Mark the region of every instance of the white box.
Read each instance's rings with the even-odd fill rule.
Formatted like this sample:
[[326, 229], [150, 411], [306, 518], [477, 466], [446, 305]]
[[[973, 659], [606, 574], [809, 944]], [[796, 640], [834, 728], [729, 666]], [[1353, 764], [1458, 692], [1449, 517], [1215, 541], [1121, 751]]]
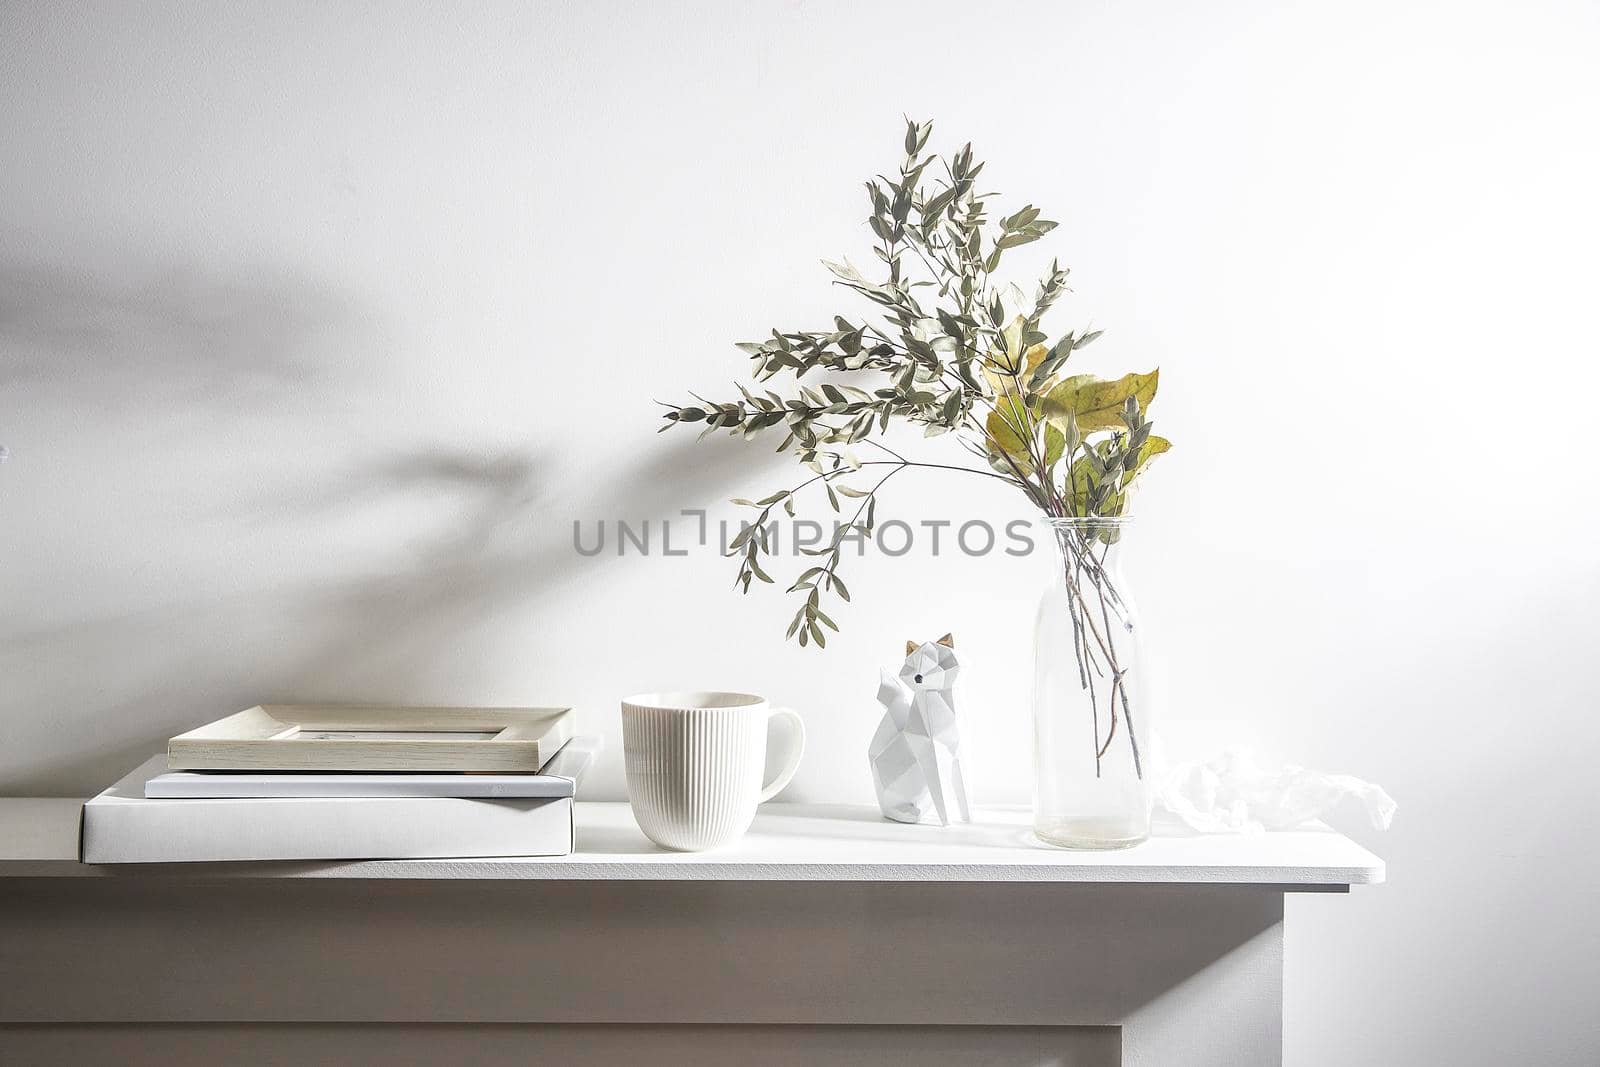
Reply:
[[80, 859], [93, 864], [287, 860], [339, 860], [568, 855], [573, 847], [572, 798], [474, 799], [430, 797], [315, 798], [311, 797], [154, 799], [143, 796], [146, 780], [167, 770], [165, 756], [157, 756], [84, 805]]

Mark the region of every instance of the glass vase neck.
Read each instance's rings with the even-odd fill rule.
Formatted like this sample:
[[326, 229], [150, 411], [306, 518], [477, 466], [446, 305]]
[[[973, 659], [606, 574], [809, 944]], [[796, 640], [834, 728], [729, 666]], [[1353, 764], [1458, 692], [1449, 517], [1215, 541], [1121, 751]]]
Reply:
[[1125, 533], [1131, 524], [1131, 519], [1125, 516], [1108, 517], [1104, 516], [1062, 517], [1046, 516], [1039, 520], [1040, 525], [1049, 530], [1059, 552], [1069, 560], [1077, 560], [1087, 554], [1098, 556], [1107, 567], [1120, 555], [1119, 549]]
[[1041, 525], [1056, 531], [1083, 532], [1092, 532], [1127, 529], [1133, 521], [1130, 516], [1043, 516], [1038, 520]]

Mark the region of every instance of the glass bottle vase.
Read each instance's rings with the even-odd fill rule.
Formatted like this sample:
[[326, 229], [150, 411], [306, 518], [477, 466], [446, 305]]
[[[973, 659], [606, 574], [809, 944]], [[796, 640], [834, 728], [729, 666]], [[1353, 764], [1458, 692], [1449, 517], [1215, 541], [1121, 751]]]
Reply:
[[1072, 848], [1099, 849], [1129, 847], [1149, 837], [1152, 784], [1148, 760], [1151, 723], [1143, 683], [1140, 632], [1134, 605], [1121, 572], [1120, 549], [1128, 518], [1049, 518], [1042, 520], [1055, 553], [1052, 575], [1041, 598], [1035, 626], [1035, 834], [1046, 843]]

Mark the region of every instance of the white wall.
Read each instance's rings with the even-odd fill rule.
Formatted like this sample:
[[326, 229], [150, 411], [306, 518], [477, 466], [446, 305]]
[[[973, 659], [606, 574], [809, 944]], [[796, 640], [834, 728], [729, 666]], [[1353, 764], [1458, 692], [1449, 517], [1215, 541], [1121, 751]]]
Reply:
[[[1047, 246], [1075, 269], [1058, 326], [1103, 326], [1094, 368], [1163, 367], [1157, 422], [1178, 445], [1145, 490], [1133, 574], [1161, 660], [1167, 749], [1184, 758], [1240, 743], [1382, 781], [1402, 803], [1391, 834], [1356, 833], [1391, 861], [1388, 887], [1292, 902], [1286, 1027], [1290, 1063], [1591, 1063], [1596, 1050], [1595, 797], [1596, 488], [1586, 414], [1596, 384], [1600, 147], [1594, 135], [1600, 8], [1577, 3], [219, 5], [0, 5], [0, 439], [14, 455], [0, 470], [0, 793], [78, 793], [96, 788], [181, 728], [268, 698], [572, 703], [613, 742], [593, 795], [620, 795], [615, 700], [628, 691], [677, 684], [758, 688], [805, 710], [813, 743], [792, 798], [865, 802], [875, 672], [907, 639], [954, 630], [966, 659], [966, 722], [980, 800], [1026, 799], [1028, 634], [1039, 560], [906, 557], [862, 562], [843, 635], [823, 656], [782, 643], [783, 597], [734, 594], [726, 560], [575, 556], [571, 520], [661, 517], [784, 484], [766, 451], [655, 434], [655, 399], [729, 388], [745, 364], [730, 344], [849, 308], [816, 260], [865, 249], [859, 179], [895, 163], [901, 112], [937, 120], [939, 144], [975, 140], [998, 189], [1043, 204], [1062, 225]], [[911, 475], [884, 502], [904, 518], [1026, 514], [1002, 489]]]

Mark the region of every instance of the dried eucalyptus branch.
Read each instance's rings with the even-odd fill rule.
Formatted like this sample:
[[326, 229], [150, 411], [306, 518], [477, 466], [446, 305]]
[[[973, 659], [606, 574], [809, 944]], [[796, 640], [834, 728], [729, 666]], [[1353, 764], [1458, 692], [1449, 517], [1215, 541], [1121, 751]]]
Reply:
[[[838, 572], [843, 544], [874, 533], [879, 492], [901, 470], [918, 466], [1002, 479], [1051, 517], [1122, 515], [1133, 482], [1170, 443], [1154, 435], [1145, 413], [1157, 389], [1158, 371], [1108, 380], [1061, 373], [1073, 355], [1101, 334], [1068, 332], [1050, 344], [1041, 321], [1067, 290], [1068, 271], [1053, 261], [1030, 299], [1016, 285], [1000, 286], [994, 279], [1006, 252], [1041, 239], [1057, 226], [1031, 204], [998, 219], [989, 212], [994, 195], [975, 183], [983, 168], [968, 144], [947, 157], [925, 151], [933, 126], [908, 120], [898, 171], [866, 181], [878, 268], [870, 278], [849, 262], [823, 262], [838, 284], [876, 307], [872, 317], [835, 317], [830, 330], [772, 331], [768, 339], [738, 345], [751, 359], [756, 384], [793, 372], [792, 395], [738, 385], [739, 399], [664, 405], [666, 426], [704, 424], [703, 436], [720, 430], [743, 437], [781, 431], [777, 452], [792, 454], [811, 476], [760, 499], [735, 501], [757, 512], [729, 547], [740, 560], [736, 584], [747, 593], [753, 580], [774, 583], [761, 561], [772, 550], [765, 526], [777, 506], [793, 517], [798, 495], [817, 486], [838, 516], [853, 502], [828, 544], [810, 552], [823, 561], [804, 570], [787, 589], [804, 598], [787, 632], [801, 644], [826, 645], [825, 631], [839, 629], [822, 607], [823, 593], [848, 603], [851, 594]], [[928, 438], [955, 431], [983, 468], [910, 460], [876, 439], [893, 423], [914, 425]], [[1109, 653], [1082, 642], [1078, 652], [1085, 680]], [[841, 374], [882, 376], [875, 389], [823, 377]], [[850, 447], [865, 442], [892, 458], [862, 462]], [[1111, 714], [1115, 715], [1119, 690], [1113, 682]], [[1094, 622], [1084, 603], [1081, 621]]]

